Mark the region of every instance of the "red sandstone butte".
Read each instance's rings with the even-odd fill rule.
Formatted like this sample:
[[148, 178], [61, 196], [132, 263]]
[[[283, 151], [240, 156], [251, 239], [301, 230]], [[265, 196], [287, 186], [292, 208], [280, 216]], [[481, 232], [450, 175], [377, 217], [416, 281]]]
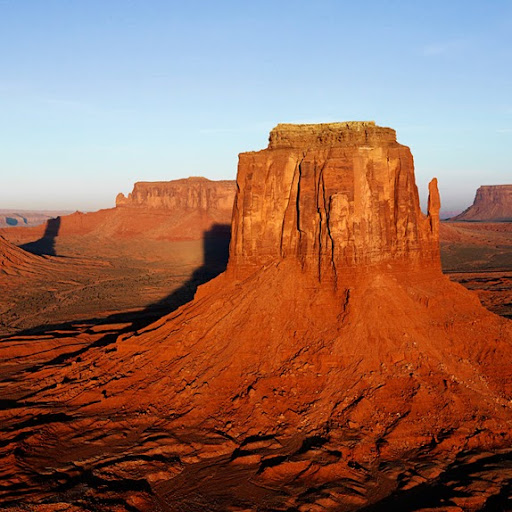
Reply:
[[232, 269], [249, 266], [261, 266], [275, 260], [298, 260], [304, 268], [312, 269], [321, 278], [324, 273], [332, 277], [350, 267], [397, 265], [439, 267], [438, 229], [439, 213], [439, 198], [435, 182], [430, 186], [429, 217], [424, 217], [419, 209], [417, 188], [414, 182], [412, 156], [408, 148], [397, 143], [394, 130], [378, 127], [371, 123], [341, 123], [321, 125], [278, 125], [270, 134], [269, 148], [265, 151], [241, 154], [237, 181], [240, 189], [236, 199], [230, 265]]
[[[144, 182], [136, 183], [132, 192], [126, 197], [119, 193], [116, 199], [116, 207], [88, 213], [76, 212], [70, 215], [58, 217], [59, 227], [55, 236], [59, 237], [92, 235], [96, 237], [139, 238], [170, 240], [200, 240], [205, 232], [217, 224], [225, 225], [230, 223], [236, 182], [227, 180], [221, 181], [212, 181], [200, 176], [165, 182]], [[18, 243], [44, 236], [52, 221], [44, 225], [32, 228], [11, 228], [2, 232], [11, 240]]]
[[32, 372], [12, 377], [3, 395], [16, 403], [1, 413], [3, 428], [4, 485], [0, 499], [27, 503], [102, 504], [115, 503], [119, 510], [213, 511], [248, 510], [350, 511], [374, 505], [371, 510], [418, 510], [449, 505], [460, 511], [495, 505], [506, 494], [510, 479], [512, 408], [512, 323], [484, 309], [474, 295], [441, 274], [439, 255], [439, 197], [435, 180], [431, 182], [428, 215], [421, 213], [410, 150], [397, 142], [394, 130], [366, 122], [278, 126], [271, 132], [268, 149], [240, 155], [228, 270], [199, 289], [194, 300], [142, 330], [94, 342], [90, 349], [46, 365], [39, 363]]
[[482, 186], [478, 188], [473, 204], [463, 212], [450, 220], [459, 221], [476, 221], [495, 222], [512, 221], [512, 184], [510, 185], [502, 185]]
[[230, 180], [214, 181], [201, 177], [192, 177], [184, 179], [164, 182], [136, 182], [132, 191], [126, 198], [121, 192], [116, 199], [116, 206], [121, 207], [142, 208], [163, 209], [183, 211], [192, 210], [203, 210], [209, 212], [227, 212], [231, 213], [235, 187], [235, 182]]

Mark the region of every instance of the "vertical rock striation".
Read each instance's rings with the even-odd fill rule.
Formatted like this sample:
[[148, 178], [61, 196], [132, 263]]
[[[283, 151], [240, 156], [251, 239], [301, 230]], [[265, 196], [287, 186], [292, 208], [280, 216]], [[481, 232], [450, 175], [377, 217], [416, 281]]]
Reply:
[[[496, 464], [509, 465], [512, 457], [512, 323], [488, 312], [469, 291], [449, 281], [440, 271], [438, 245], [440, 200], [435, 179], [431, 183], [427, 217], [420, 212], [410, 149], [397, 143], [394, 131], [371, 123], [340, 123], [316, 125], [280, 125], [272, 131], [268, 149], [240, 155], [228, 270], [197, 290], [194, 300], [143, 329], [98, 339], [88, 348], [40, 365], [12, 380], [5, 401], [29, 397], [1, 414], [4, 477], [9, 483], [0, 494], [0, 503], [23, 498], [25, 504], [58, 497], [66, 504], [74, 495], [87, 496], [96, 503], [105, 495], [143, 511], [246, 510], [359, 510], [375, 503], [377, 510], [429, 508], [436, 488], [446, 505], [444, 486], [453, 485], [453, 500], [470, 510], [484, 507], [490, 495], [500, 500], [511, 487], [506, 471], [496, 476]], [[492, 465], [493, 476], [482, 478], [484, 464]]]
[[193, 177], [184, 179], [162, 182], [136, 182], [132, 192], [126, 197], [121, 192], [116, 198], [116, 207], [123, 207], [154, 209], [162, 209], [176, 211], [199, 210], [209, 211], [213, 210], [226, 211], [231, 214], [235, 189], [235, 182], [229, 180], [213, 181], [203, 177]]
[[394, 129], [377, 127], [374, 122], [351, 122], [311, 125], [279, 125], [271, 132], [268, 148], [262, 151], [241, 154], [237, 181], [239, 191], [235, 201], [230, 262], [230, 267], [248, 270], [277, 260], [297, 259], [305, 269], [318, 273], [320, 280], [357, 268], [372, 266], [388, 266], [414, 268], [439, 268], [438, 228], [439, 216], [439, 197], [435, 180], [430, 184], [429, 216], [423, 215], [420, 209], [412, 156], [409, 148], [397, 143]]

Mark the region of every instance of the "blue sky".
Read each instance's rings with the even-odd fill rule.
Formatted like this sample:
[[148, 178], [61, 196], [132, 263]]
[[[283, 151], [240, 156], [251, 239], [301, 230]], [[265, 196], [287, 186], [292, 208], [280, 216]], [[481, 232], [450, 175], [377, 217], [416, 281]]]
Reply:
[[235, 179], [238, 153], [266, 147], [269, 130], [279, 122], [321, 122], [368, 119], [396, 129], [399, 141], [411, 147], [415, 159], [417, 180], [422, 196], [431, 177], [438, 176], [445, 210], [458, 210], [470, 205], [479, 184], [512, 183], [512, 1], [343, 1], [269, 1], [43, 0], [0, 0], [0, 208], [54, 208], [91, 210], [113, 206], [117, 192], [129, 192], [135, 181], [168, 180], [199, 174], [214, 179]]

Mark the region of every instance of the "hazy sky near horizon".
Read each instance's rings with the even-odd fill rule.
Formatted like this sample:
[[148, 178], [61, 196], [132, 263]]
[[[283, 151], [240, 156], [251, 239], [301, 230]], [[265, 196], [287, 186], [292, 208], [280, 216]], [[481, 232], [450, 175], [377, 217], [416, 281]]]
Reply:
[[375, 120], [380, 125], [396, 128], [399, 141], [411, 147], [415, 160], [417, 181], [423, 198], [431, 176], [438, 176], [444, 210], [461, 210], [471, 203], [478, 185], [512, 183], [512, 0], [423, 2], [371, 0], [365, 2], [325, 0], [238, 1], [74, 0], [0, 0], [0, 208], [93, 210], [113, 206], [117, 192], [129, 192], [136, 181], [170, 180], [198, 174], [213, 179], [235, 179], [238, 153], [265, 148], [270, 130], [279, 122], [303, 123], [354, 120]]

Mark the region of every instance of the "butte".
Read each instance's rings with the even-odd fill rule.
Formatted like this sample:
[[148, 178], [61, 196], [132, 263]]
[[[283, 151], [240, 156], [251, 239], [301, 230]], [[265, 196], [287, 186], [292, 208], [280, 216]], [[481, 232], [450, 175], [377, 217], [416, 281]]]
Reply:
[[512, 184], [506, 185], [482, 186], [477, 190], [473, 204], [460, 214], [450, 220], [457, 221], [490, 222], [508, 222], [512, 221]]
[[57, 503], [73, 505], [79, 511], [99, 502], [104, 510], [234, 511], [419, 510], [445, 506], [444, 510], [474, 510], [506, 502], [512, 476], [510, 447], [512, 420], [512, 323], [485, 310], [473, 294], [451, 281], [441, 273], [439, 250], [439, 197], [435, 179], [429, 185], [428, 215], [421, 213], [410, 148], [397, 143], [395, 131], [368, 121], [311, 125], [279, 125], [271, 132], [268, 149], [240, 154], [228, 270], [198, 289], [194, 300], [142, 330], [100, 343], [62, 365], [48, 366], [16, 377], [3, 392], [16, 405], [2, 412], [4, 471], [3, 502], [14, 506], [20, 498], [41, 507]]

